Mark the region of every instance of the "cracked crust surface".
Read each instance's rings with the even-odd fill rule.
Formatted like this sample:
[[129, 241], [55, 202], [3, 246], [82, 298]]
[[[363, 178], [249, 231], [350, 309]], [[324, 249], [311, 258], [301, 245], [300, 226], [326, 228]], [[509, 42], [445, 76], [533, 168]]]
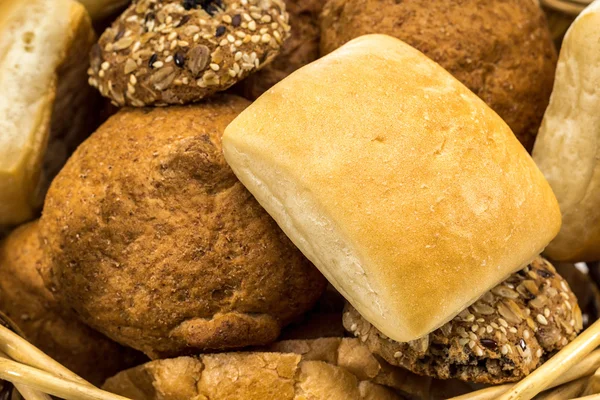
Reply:
[[543, 12], [534, 1], [509, 0], [505, 1], [470, 0], [448, 0], [432, 2], [428, 0], [328, 0], [321, 15], [321, 54], [325, 55], [354, 38], [369, 33], [381, 33], [396, 37], [413, 46], [441, 65], [482, 99], [504, 119], [524, 146], [530, 151], [532, 147], [552, 90], [557, 57]]
[[0, 245], [0, 311], [4, 312], [20, 329], [31, 343], [68, 368], [94, 384], [100, 384], [108, 377], [123, 369], [134, 365], [145, 360], [142, 355], [130, 349], [126, 349], [78, 321], [75, 315], [60, 307], [54, 295], [45, 287], [38, 269], [47, 267], [42, 263], [42, 255], [38, 234], [38, 222], [32, 222], [15, 229]]
[[373, 353], [382, 357], [391, 364], [403, 367], [418, 374], [444, 379], [455, 378], [470, 382], [497, 384], [519, 380], [533, 371], [555, 352], [568, 344], [582, 328], [582, 315], [574, 295], [566, 282], [556, 271], [550, 263], [541, 257], [537, 257], [530, 265], [515, 273], [449, 322], [425, 337], [408, 343], [399, 343], [388, 338], [361, 317], [356, 310], [348, 304], [344, 316], [344, 327], [362, 340]]
[[117, 105], [144, 106], [152, 105], [185, 104], [198, 101], [216, 92], [224, 90], [266, 65], [278, 54], [290, 30], [283, 0], [190, 0], [137, 0], [104, 33], [92, 51], [89, 83]]
[[366, 381], [361, 381], [347, 370], [322, 361], [304, 360], [299, 354], [267, 353], [232, 353], [201, 355], [196, 358], [188, 357], [154, 361], [123, 372], [107, 380], [104, 389], [136, 400], [181, 400], [196, 399], [200, 400], [217, 399], [226, 400], [230, 399], [259, 400], [269, 399], [286, 400], [318, 400], [322, 399], [341, 400], [377, 399], [384, 400], [401, 399], [401, 397], [385, 387]]
[[228, 349], [273, 342], [285, 325], [312, 307], [327, 283], [313, 265], [307, 261], [237, 179], [225, 161], [221, 151], [221, 135], [226, 125], [249, 104], [246, 100], [233, 96], [218, 97], [197, 106], [144, 109], [126, 109], [113, 116], [76, 151], [50, 188], [40, 225], [45, 252], [52, 267], [43, 277], [65, 306], [73, 309], [84, 322], [117, 341], [143, 351], [152, 358], [188, 354], [199, 351]]

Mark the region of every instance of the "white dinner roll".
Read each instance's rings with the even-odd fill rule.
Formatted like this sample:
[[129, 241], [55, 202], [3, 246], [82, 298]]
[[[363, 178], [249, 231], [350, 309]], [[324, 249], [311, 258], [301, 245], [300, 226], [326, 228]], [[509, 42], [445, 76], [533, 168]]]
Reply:
[[223, 140], [224, 153], [234, 172], [301, 250], [364, 317], [387, 336], [399, 342], [414, 340], [441, 326], [491, 288], [537, 256], [560, 229], [560, 211], [549, 184], [506, 124], [480, 99], [438, 65], [402, 41], [383, 35], [367, 35], [356, 39], [284, 79], [247, 108], [227, 127]]

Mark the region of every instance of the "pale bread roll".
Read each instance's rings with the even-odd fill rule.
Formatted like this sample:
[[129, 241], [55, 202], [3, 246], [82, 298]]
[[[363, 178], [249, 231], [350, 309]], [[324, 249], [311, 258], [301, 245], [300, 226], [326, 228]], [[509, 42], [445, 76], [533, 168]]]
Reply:
[[350, 42], [329, 55], [301, 69], [280, 82], [240, 114], [227, 128], [223, 140], [224, 155], [236, 174], [291, 239], [361, 314], [387, 336], [399, 342], [414, 340], [441, 326], [494, 286], [539, 254], [560, 229], [560, 214], [556, 199], [540, 171], [504, 122], [488, 106], [441, 67], [410, 46], [387, 35], [366, 35]]
[[561, 261], [594, 261], [600, 259], [600, 1], [597, 0], [585, 9], [572, 24], [563, 41], [556, 72], [554, 87], [534, 148], [533, 155], [534, 159], [550, 183], [559, 202], [563, 217], [563, 223], [560, 233], [550, 244], [546, 250], [546, 255], [550, 258]]
[[[78, 140], [89, 127], [86, 105], [92, 92], [87, 83], [86, 73], [88, 53], [95, 40], [90, 19], [83, 6], [72, 0], [31, 0], [27, 1], [5, 1], [0, 3], [0, 214], [0, 226], [17, 224], [32, 218], [41, 204], [48, 181], [58, 170], [66, 158], [66, 141]], [[50, 141], [51, 155], [45, 152]]]

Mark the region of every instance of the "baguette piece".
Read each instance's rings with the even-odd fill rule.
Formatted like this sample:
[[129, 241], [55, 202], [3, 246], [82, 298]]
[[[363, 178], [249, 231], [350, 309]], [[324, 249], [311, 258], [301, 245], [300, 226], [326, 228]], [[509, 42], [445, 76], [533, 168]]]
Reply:
[[546, 255], [554, 260], [575, 262], [600, 260], [600, 1], [595, 1], [582, 12], [570, 27], [563, 41], [556, 72], [555, 82], [549, 105], [544, 117], [533, 153], [534, 159], [550, 183], [559, 202], [563, 217], [563, 225], [559, 234], [546, 250]]
[[366, 35], [354, 40], [284, 79], [251, 105], [227, 127], [223, 140], [224, 155], [241, 182], [247, 187], [293, 241], [347, 300], [370, 322], [391, 339], [401, 342], [414, 340], [441, 326], [502, 280], [537, 256], [560, 229], [560, 213], [555, 197], [540, 171], [506, 124], [487, 105], [441, 67], [407, 44], [385, 35]]
[[[95, 39], [90, 19], [83, 6], [72, 0], [32, 0], [28, 1], [5, 1], [0, 4], [0, 95], [0, 225], [14, 225], [32, 218], [41, 205], [47, 184], [67, 158], [71, 143], [80, 140], [85, 131], [92, 129], [88, 121], [87, 105], [92, 92], [87, 83], [87, 54]], [[46, 152], [49, 141], [52, 152]]]

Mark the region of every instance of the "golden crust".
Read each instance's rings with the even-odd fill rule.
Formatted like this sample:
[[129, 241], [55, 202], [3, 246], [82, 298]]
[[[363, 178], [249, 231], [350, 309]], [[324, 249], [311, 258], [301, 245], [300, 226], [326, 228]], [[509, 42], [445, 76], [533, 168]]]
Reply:
[[311, 307], [325, 288], [325, 280], [295, 247], [235, 177], [221, 154], [221, 135], [226, 125], [249, 104], [245, 99], [223, 95], [197, 106], [144, 109], [126, 109], [113, 116], [76, 151], [51, 186], [40, 224], [46, 252], [54, 266], [45, 277], [65, 304], [74, 308], [82, 320], [115, 340], [141, 350], [153, 358], [210, 349], [218, 350], [270, 343], [276, 339], [281, 328]]
[[15, 322], [30, 342], [74, 372], [93, 383], [100, 384], [108, 377], [123, 369], [142, 361], [144, 357], [129, 349], [124, 348], [78, 321], [76, 315], [67, 308], [62, 308], [53, 295], [44, 285], [38, 270], [46, 268], [42, 261], [42, 253], [38, 237], [38, 221], [21, 226], [11, 233], [0, 245], [0, 310]]
[[132, 5], [105, 31], [91, 55], [90, 84], [98, 88], [103, 95], [112, 99], [117, 105], [144, 106], [150, 105], [185, 104], [198, 101], [216, 92], [225, 90], [240, 80], [269, 63], [279, 52], [284, 41], [289, 35], [288, 17], [282, 0], [250, 0], [243, 5], [235, 0], [212, 0], [203, 2], [174, 0], [167, 0], [156, 3], [148, 0], [140, 0]]
[[371, 33], [387, 34], [398, 38], [413, 46], [438, 63], [476, 94], [504, 119], [524, 146], [530, 151], [532, 147], [551, 93], [556, 62], [556, 54], [543, 12], [534, 1], [511, 0], [507, 1], [465, 0], [458, 5], [454, 0], [435, 1], [425, 0], [331, 0], [326, 3], [322, 16], [321, 53], [327, 54], [355, 37]]

